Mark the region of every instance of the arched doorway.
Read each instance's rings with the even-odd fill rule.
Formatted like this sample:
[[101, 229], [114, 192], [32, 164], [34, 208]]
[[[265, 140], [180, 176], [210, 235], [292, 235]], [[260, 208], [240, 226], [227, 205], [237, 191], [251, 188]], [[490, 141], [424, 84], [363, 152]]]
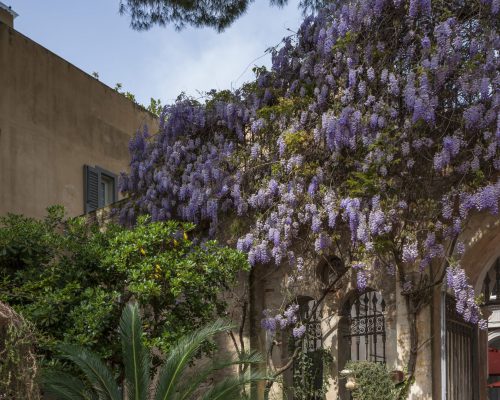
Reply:
[[[386, 303], [381, 293], [373, 290], [368, 290], [362, 293], [357, 292], [344, 305], [338, 327], [338, 360], [339, 372], [343, 369], [348, 361], [359, 361], [386, 362]], [[344, 384], [339, 383], [338, 390], [341, 399], [351, 399], [351, 394], [346, 389]], [[342, 382], [340, 376], [338, 382]]]
[[349, 330], [343, 334], [349, 345], [349, 360], [361, 361], [386, 362], [386, 341], [385, 318], [386, 303], [381, 294], [375, 291], [367, 291], [353, 299], [348, 305], [344, 313]]
[[299, 324], [305, 324], [305, 331], [303, 337], [299, 339], [294, 338], [290, 333], [284, 337], [284, 350], [282, 354], [286, 360], [294, 353], [297, 346], [300, 346], [300, 356], [293, 362], [292, 367], [284, 376], [285, 394], [284, 398], [294, 400], [323, 400], [322, 390], [323, 386], [323, 338], [321, 326], [321, 308], [317, 307], [317, 303], [312, 297], [304, 296], [298, 296], [295, 302], [299, 306], [298, 315]]
[[497, 258], [486, 274], [483, 283], [482, 293], [484, 298], [485, 312], [489, 314], [488, 319], [488, 394], [490, 400], [500, 400], [500, 258]]

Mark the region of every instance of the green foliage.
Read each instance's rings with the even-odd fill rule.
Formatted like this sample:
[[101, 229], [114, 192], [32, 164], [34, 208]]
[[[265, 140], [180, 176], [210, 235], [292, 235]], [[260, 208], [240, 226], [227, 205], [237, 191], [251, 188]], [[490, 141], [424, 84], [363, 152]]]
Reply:
[[138, 103], [134, 94], [128, 91], [122, 93], [126, 98], [134, 103], [138, 104]]
[[377, 192], [378, 176], [376, 171], [374, 168], [370, 168], [367, 172], [357, 171], [353, 171], [350, 175], [346, 182], [347, 186], [349, 189], [349, 196], [356, 197], [366, 195], [372, 195]]
[[[223, 31], [245, 13], [252, 2], [248, 0], [238, 0], [193, 2], [186, 0], [158, 0], [154, 1], [148, 0], [120, 0], [120, 13], [130, 15], [132, 29], [147, 30], [155, 26], [172, 26], [178, 30], [191, 26], [199, 28], [206, 27], [214, 28], [219, 32]], [[324, 6], [327, 2], [320, 0], [300, 0], [298, 6], [306, 15]], [[288, 0], [270, 0], [269, 5], [281, 7], [287, 4]]]
[[163, 109], [163, 106], [160, 99], [158, 99], [150, 98], [150, 104], [146, 107], [145, 108], [150, 112], [158, 117], [159, 117]]
[[345, 51], [349, 45], [350, 45], [355, 42], [357, 38], [357, 34], [352, 32], [353, 31], [348, 31], [345, 35], [337, 40], [336, 44], [332, 47], [332, 51], [336, 52], [337, 51]]
[[37, 372], [37, 367], [36, 358], [33, 352], [35, 337], [31, 324], [24, 320], [9, 307], [0, 302], [0, 399], [9, 399], [37, 400], [40, 398], [39, 389], [36, 382]]
[[11, 305], [35, 325], [39, 332], [39, 350], [50, 362], [54, 347], [61, 342], [70, 342], [90, 347], [106, 359], [115, 363], [120, 362], [116, 328], [122, 306], [132, 297], [145, 305], [144, 318], [145, 340], [148, 346], [154, 346], [166, 352], [175, 341], [184, 334], [225, 312], [225, 303], [218, 295], [233, 282], [237, 273], [247, 268], [246, 256], [234, 250], [218, 246], [216, 242], [209, 242], [202, 245], [194, 244], [188, 237], [195, 226], [172, 221], [152, 223], [144, 216], [132, 230], [110, 224], [104, 231], [80, 218], [66, 220], [60, 207], [50, 208], [47, 219], [39, 220], [13, 215], [0, 218], [0, 300]]
[[[233, 365], [248, 365], [262, 362], [261, 358], [255, 354], [243, 355], [237, 360], [228, 360], [218, 364], [198, 367], [196, 377], [188, 376], [188, 368], [204, 343], [218, 333], [227, 331], [231, 326], [219, 320], [181, 338], [171, 350], [162, 366], [152, 370], [149, 353], [142, 341], [143, 333], [138, 304], [129, 304], [123, 310], [119, 326], [124, 364], [124, 382], [123, 387], [114, 380], [112, 371], [97, 356], [81, 346], [67, 345], [59, 346], [63, 357], [75, 364], [83, 375], [84, 379], [54, 370], [47, 370], [43, 378], [44, 390], [62, 400], [91, 400], [95, 399], [106, 400], [179, 400], [200, 399], [200, 386], [204, 384], [211, 375], [223, 368]], [[203, 393], [203, 400], [243, 399], [245, 385], [264, 379], [265, 377], [258, 374], [248, 374], [245, 376], [224, 378]], [[151, 382], [150, 375], [156, 382]]]
[[[235, 97], [234, 93], [229, 90], [217, 90], [213, 89], [205, 93], [206, 99], [205, 104], [207, 108], [215, 108], [219, 102], [224, 101], [222, 102], [227, 102], [236, 101], [236, 97]], [[181, 98], [185, 100], [189, 100], [188, 99], [183, 91]]]
[[151, 113], [157, 117], [159, 117], [163, 109], [163, 106], [160, 99], [150, 98], [150, 102], [148, 106], [139, 103], [136, 98], [134, 94], [128, 91], [122, 91], [123, 85], [120, 83], [116, 83], [114, 89], [114, 90], [123, 95], [128, 99]]
[[356, 389], [353, 390], [352, 395], [354, 400], [395, 400], [397, 397], [397, 391], [385, 364], [371, 362], [359, 361], [349, 361], [344, 369], [353, 371], [353, 375], [357, 385]]
[[195, 246], [189, 239], [190, 232], [195, 228], [193, 224], [181, 224], [173, 221], [149, 223], [148, 218], [141, 217], [134, 230], [122, 230], [115, 235], [103, 260], [104, 268], [113, 270], [125, 280], [129, 292], [139, 301], [150, 306], [144, 316], [151, 343], [164, 351], [168, 351], [168, 346], [182, 334], [208, 320], [215, 315], [220, 315], [224, 312], [225, 304], [218, 295], [233, 282], [237, 272], [247, 268], [246, 256], [232, 249], [219, 247], [215, 241], [210, 241], [200, 246]]
[[291, 132], [284, 135], [284, 140], [288, 150], [292, 153], [298, 153], [302, 152], [305, 148], [313, 143], [313, 138], [311, 132], [300, 130], [295, 132]]
[[[313, 352], [307, 352], [301, 351], [297, 356], [294, 363], [293, 376], [293, 398], [297, 400], [304, 400], [324, 398], [328, 390], [329, 382], [327, 371], [329, 371], [332, 360], [331, 352], [327, 349], [320, 349]], [[318, 374], [318, 370], [323, 371], [323, 374]]]
[[278, 99], [276, 104], [269, 106], [263, 107], [257, 111], [257, 117], [264, 118], [269, 120], [272, 116], [280, 114], [288, 115], [292, 115], [293, 111], [298, 108], [296, 104], [293, 99], [282, 97]]

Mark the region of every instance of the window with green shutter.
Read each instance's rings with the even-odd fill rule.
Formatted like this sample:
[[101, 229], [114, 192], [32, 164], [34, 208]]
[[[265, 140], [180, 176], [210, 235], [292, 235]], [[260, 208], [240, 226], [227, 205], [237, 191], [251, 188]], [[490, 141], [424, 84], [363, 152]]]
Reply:
[[97, 166], [93, 167], [86, 165], [84, 167], [84, 210], [86, 214], [99, 208], [107, 206], [111, 204], [117, 200], [117, 177], [116, 175]]

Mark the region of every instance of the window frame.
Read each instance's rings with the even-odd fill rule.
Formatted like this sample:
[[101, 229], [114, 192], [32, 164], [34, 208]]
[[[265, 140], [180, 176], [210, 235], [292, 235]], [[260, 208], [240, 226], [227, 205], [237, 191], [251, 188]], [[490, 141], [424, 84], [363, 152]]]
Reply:
[[[108, 206], [112, 204], [118, 200], [118, 175], [111, 172], [97, 165], [93, 166], [85, 164], [83, 170], [84, 168], [84, 213], [87, 214], [101, 208]], [[89, 205], [89, 172], [97, 173], [97, 207], [94, 208], [93, 206]], [[103, 176], [104, 176], [113, 182], [112, 199], [109, 204], [104, 204], [101, 193], [101, 185]]]

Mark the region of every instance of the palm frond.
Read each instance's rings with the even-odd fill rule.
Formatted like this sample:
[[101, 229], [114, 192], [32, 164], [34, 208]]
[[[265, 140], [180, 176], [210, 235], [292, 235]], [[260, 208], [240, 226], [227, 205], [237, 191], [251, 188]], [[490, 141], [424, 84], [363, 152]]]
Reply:
[[127, 394], [127, 399], [132, 400], [144, 400], [147, 398], [149, 385], [149, 375], [150, 359], [149, 354], [142, 341], [142, 329], [138, 305], [129, 303], [124, 309], [120, 321], [120, 331], [124, 364]]
[[196, 372], [198, 372], [192, 381], [189, 382], [179, 390], [179, 400], [187, 400], [200, 386], [204, 382], [212, 375], [216, 372], [231, 366], [240, 365], [251, 365], [263, 362], [263, 358], [258, 352], [243, 353], [238, 360], [226, 360], [220, 361], [209, 368], [202, 370]]
[[41, 377], [41, 381], [43, 389], [46, 394], [54, 396], [59, 400], [97, 400], [97, 396], [93, 393], [89, 389], [81, 380], [66, 373], [58, 371], [44, 371]]
[[263, 374], [258, 372], [251, 372], [242, 377], [232, 377], [226, 378], [215, 385], [205, 392], [201, 400], [239, 400], [245, 398], [242, 391], [245, 385], [265, 380], [269, 380], [270, 378]]
[[177, 390], [181, 378], [190, 361], [200, 348], [204, 342], [216, 334], [231, 329], [232, 325], [218, 319], [216, 322], [212, 323], [197, 331], [185, 336], [177, 343], [171, 351], [164, 365], [161, 369], [159, 375], [155, 398], [157, 400], [172, 400]]
[[80, 346], [67, 344], [59, 345], [59, 349], [63, 352], [62, 356], [76, 364], [85, 375], [90, 384], [98, 395], [99, 399], [114, 400], [120, 400], [121, 397], [120, 392], [111, 372], [101, 360], [93, 353]]

